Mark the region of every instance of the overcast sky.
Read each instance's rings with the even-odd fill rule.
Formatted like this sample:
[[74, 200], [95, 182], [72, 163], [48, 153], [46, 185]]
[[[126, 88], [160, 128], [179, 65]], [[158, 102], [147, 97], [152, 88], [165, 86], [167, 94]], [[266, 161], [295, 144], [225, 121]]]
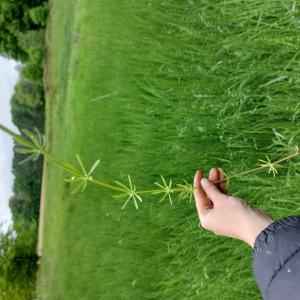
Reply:
[[[4, 224], [3, 227], [4, 231], [11, 223], [11, 213], [8, 204], [9, 199], [12, 195], [12, 189], [13, 179], [12, 170], [13, 148], [13, 143], [11, 138], [1, 132], [0, 133], [0, 223]], [[13, 124], [12, 124], [10, 108], [10, 100], [14, 90], [14, 87], [18, 79], [18, 72], [16, 69], [17, 64], [14, 60], [9, 60], [0, 56], [0, 123], [14, 130], [17, 130]]]

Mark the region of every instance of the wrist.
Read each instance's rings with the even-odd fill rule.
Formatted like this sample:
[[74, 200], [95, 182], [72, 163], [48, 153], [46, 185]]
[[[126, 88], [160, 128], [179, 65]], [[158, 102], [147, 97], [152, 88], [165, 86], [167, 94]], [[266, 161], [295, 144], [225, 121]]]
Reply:
[[273, 222], [272, 218], [260, 211], [255, 209], [251, 209], [251, 211], [247, 216], [245, 222], [245, 228], [243, 233], [242, 234], [242, 240], [252, 247], [253, 249], [255, 241], [258, 235], [268, 226]]

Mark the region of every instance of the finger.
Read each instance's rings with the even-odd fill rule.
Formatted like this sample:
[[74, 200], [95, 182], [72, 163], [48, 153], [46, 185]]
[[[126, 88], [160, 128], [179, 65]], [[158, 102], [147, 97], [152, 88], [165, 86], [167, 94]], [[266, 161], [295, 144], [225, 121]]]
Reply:
[[217, 168], [212, 168], [209, 173], [209, 180], [212, 182], [218, 181], [219, 179], [219, 172]]
[[202, 176], [203, 176], [201, 171], [197, 171], [194, 178], [194, 187], [198, 187], [200, 188], [194, 189], [194, 195], [197, 209], [199, 217], [202, 215], [206, 214], [211, 208], [212, 210], [212, 204], [210, 200], [207, 197], [201, 186], [201, 182]]
[[223, 193], [227, 194], [228, 192], [227, 193], [226, 183], [224, 170], [222, 168], [218, 168], [220, 176], [219, 174], [219, 180], [223, 181], [221, 182], [220, 183], [220, 189]]
[[218, 182], [221, 179], [220, 176], [221, 175], [219, 171], [220, 170], [216, 168], [212, 168], [210, 171], [209, 176], [209, 180], [215, 184], [218, 188], [219, 189], [223, 192], [221, 189], [221, 187], [220, 183], [216, 183], [214, 182]]
[[205, 193], [208, 197], [213, 203], [226, 199], [227, 196], [220, 191], [216, 185], [212, 182], [205, 178], [202, 178], [201, 181], [201, 185], [204, 190]]

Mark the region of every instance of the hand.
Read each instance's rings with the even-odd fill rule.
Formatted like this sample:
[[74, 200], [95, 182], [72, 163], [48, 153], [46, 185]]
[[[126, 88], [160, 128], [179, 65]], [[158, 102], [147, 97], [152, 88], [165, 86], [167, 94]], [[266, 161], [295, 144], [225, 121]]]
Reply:
[[226, 236], [242, 240], [253, 247], [256, 238], [261, 231], [273, 222], [272, 218], [260, 210], [253, 208], [240, 198], [228, 195], [224, 182], [214, 184], [213, 182], [224, 180], [224, 173], [222, 169], [212, 168], [209, 174], [209, 180], [205, 178], [204, 179], [201, 171], [197, 171], [194, 178], [194, 186], [200, 188], [194, 189], [194, 195], [201, 226], [206, 229], [211, 231], [217, 235]]

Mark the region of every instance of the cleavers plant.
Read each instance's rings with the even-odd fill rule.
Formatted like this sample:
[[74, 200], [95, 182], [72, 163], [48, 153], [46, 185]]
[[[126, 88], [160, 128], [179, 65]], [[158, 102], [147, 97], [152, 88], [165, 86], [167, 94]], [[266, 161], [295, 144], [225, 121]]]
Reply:
[[[46, 149], [46, 141], [45, 136], [40, 133], [35, 127], [33, 132], [27, 130], [23, 130], [23, 135], [19, 135], [4, 126], [0, 124], [0, 130], [11, 136], [18, 145], [16, 152], [24, 154], [29, 154], [29, 156], [21, 162], [22, 164], [32, 160], [36, 160], [41, 156], [63, 169], [72, 176], [64, 180], [74, 186], [72, 193], [83, 192], [86, 188], [89, 182], [120, 193], [112, 197], [116, 199], [126, 198], [122, 208], [123, 210], [131, 200], [134, 204], [135, 208], [139, 209], [139, 202], [142, 203], [143, 199], [141, 195], [145, 195], [149, 194], [156, 195], [161, 195], [160, 202], [168, 199], [172, 206], [172, 194], [177, 193], [181, 199], [188, 199], [191, 203], [194, 189], [201, 188], [200, 186], [195, 186], [184, 179], [182, 184], [177, 184], [174, 186], [171, 178], [167, 184], [167, 180], [161, 174], [161, 182], [154, 182], [157, 188], [146, 190], [142, 190], [138, 191], [132, 181], [130, 175], [128, 175], [128, 186], [118, 181], [114, 181], [115, 186], [102, 180], [93, 177], [92, 175], [100, 163], [100, 160], [97, 160], [88, 171], [78, 153], [76, 156], [78, 162], [79, 168], [60, 160], [49, 153]], [[266, 154], [266, 160], [260, 160], [259, 166], [252, 169], [246, 170], [236, 174], [228, 175], [224, 173], [226, 179], [214, 182], [219, 183], [225, 181], [228, 186], [231, 179], [240, 177], [247, 174], [261, 171], [267, 169], [268, 173], [272, 173], [274, 177], [278, 174], [277, 170], [281, 163], [287, 161], [300, 155], [299, 147], [296, 145], [293, 146], [294, 151], [286, 156], [276, 161], [272, 162]]]

